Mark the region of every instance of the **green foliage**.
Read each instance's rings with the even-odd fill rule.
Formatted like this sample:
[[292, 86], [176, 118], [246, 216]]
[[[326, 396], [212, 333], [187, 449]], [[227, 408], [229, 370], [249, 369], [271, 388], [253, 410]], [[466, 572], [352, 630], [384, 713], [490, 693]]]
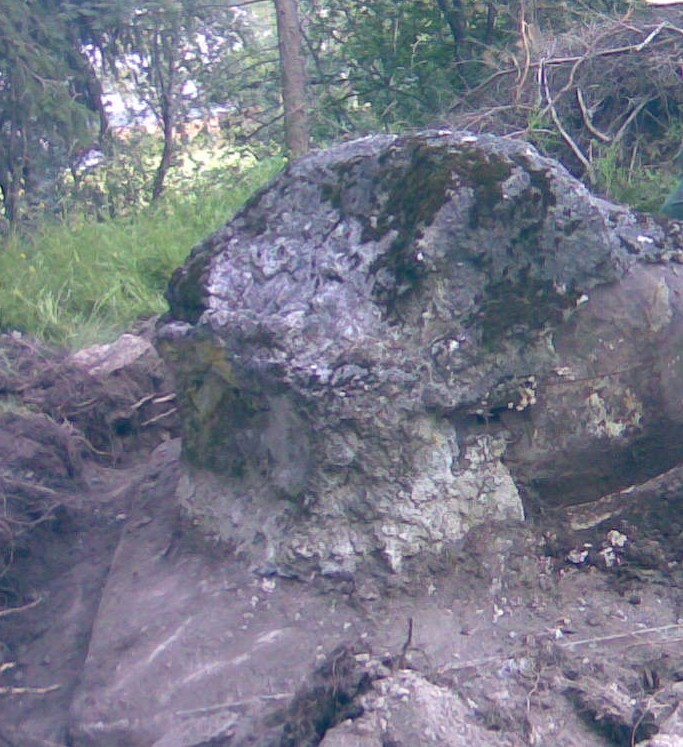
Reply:
[[666, 154], [667, 151], [675, 152], [683, 140], [683, 131], [680, 125], [674, 125], [662, 135], [646, 137], [642, 136], [628, 147], [624, 142], [617, 142], [601, 147], [595, 143], [593, 162], [593, 181], [592, 188], [613, 201], [626, 204], [639, 211], [655, 213], [660, 212], [663, 204], [679, 181], [681, 176]]
[[12, 222], [18, 221], [30, 197], [35, 201], [40, 201], [54, 175], [53, 163], [86, 137], [93, 119], [87, 89], [87, 70], [80, 52], [71, 45], [68, 13], [57, 0], [42, 2], [31, 0], [0, 0], [0, 191], [6, 216]]
[[561, 144], [561, 136], [555, 127], [549, 114], [538, 106], [529, 109], [527, 113], [526, 128], [525, 132], [527, 139], [543, 152], [556, 152]]
[[253, 148], [261, 144], [270, 149], [280, 147], [284, 139], [284, 132], [281, 106], [280, 73], [274, 9], [271, 3], [261, 3], [248, 8], [235, 19], [232, 26], [234, 37], [229, 50], [217, 45], [209, 65], [204, 65], [197, 71], [196, 80], [209, 106], [230, 104], [224, 116], [224, 126], [237, 145], [248, 145]]
[[0, 330], [16, 329], [53, 342], [75, 347], [112, 338], [136, 319], [162, 312], [166, 307], [163, 295], [171, 273], [181, 264], [193, 245], [232, 216], [256, 188], [274, 176], [283, 164], [278, 158], [259, 163], [229, 187], [214, 187], [203, 192], [187, 193], [163, 200], [137, 217], [99, 222], [84, 221], [46, 226], [29, 238], [9, 237], [0, 255]]
[[[115, 89], [132, 108], [147, 107], [146, 116], [157, 120], [165, 147], [154, 165], [145, 164], [152, 175], [141, 184], [137, 179], [140, 169], [127, 165], [132, 178], [129, 193], [138, 193], [141, 187], [159, 197], [177, 149], [174, 134], [182, 123], [203, 113], [210, 102], [209, 81], [218, 62], [243, 42], [238, 32], [242, 16], [227, 4], [202, 4], [192, 0], [153, 0], [142, 3], [118, 0], [0, 0], [0, 195], [6, 219], [12, 229], [33, 223], [41, 211], [56, 209], [53, 185], [63, 170], [73, 165], [77, 152], [98, 143], [114, 160], [120, 156], [109, 137], [104, 93]], [[135, 120], [131, 110], [128, 120]]]
[[[272, 4], [209, 4], [191, 0], [155, 0], [141, 4], [123, 0], [0, 0], [0, 181], [7, 218], [30, 229], [47, 213], [70, 220], [134, 216], [165, 188], [176, 195], [209, 189], [222, 179], [227, 168], [235, 175], [264, 151], [276, 153], [283, 140], [279, 66]], [[556, 44], [552, 36], [567, 29], [579, 49], [590, 26], [624, 15], [638, 0], [511, 0], [502, 4], [489, 0], [415, 0], [409, 3], [387, 0], [298, 0], [306, 44], [313, 139], [320, 146], [343, 137], [381, 130], [394, 131], [452, 121], [451, 110], [490, 77], [499, 81], [490, 109], [513, 110], [521, 103], [514, 90], [523, 76], [537, 86], [535, 68], [524, 69], [537, 44]], [[144, 102], [161, 128], [156, 135], [128, 132], [125, 140], [107, 137], [102, 91], [117, 90], [128, 104]], [[632, 198], [638, 188], [640, 168], [622, 155], [618, 162], [596, 150], [596, 170], [601, 186], [616, 199]], [[528, 127], [515, 130], [558, 158], [565, 145], [538, 94], [521, 102], [530, 109]], [[220, 115], [224, 138], [189, 144], [180, 136], [183, 124]], [[97, 168], [79, 167], [76, 154], [95, 144], [101, 146], [106, 162]], [[635, 204], [652, 204], [669, 185], [659, 186], [657, 170], [648, 165], [642, 186], [656, 197]], [[630, 94], [627, 89], [616, 98], [608, 119], [615, 122]], [[594, 87], [585, 84], [582, 89], [590, 102]], [[651, 112], [651, 119], [669, 120], [659, 112]], [[503, 101], [504, 88], [514, 100]]]
[[459, 72], [447, 27], [435, 3], [422, 0], [409, 3], [381, 2], [369, 3], [356, 0], [307, 0], [303, 4], [311, 61], [310, 65], [314, 94], [320, 98], [314, 109], [314, 134], [321, 142], [343, 133], [383, 129], [388, 130], [422, 125], [447, 108], [460, 84]]
[[[161, 155], [163, 143], [160, 137], [141, 132], [131, 136], [128, 140], [120, 140], [113, 143], [109, 154], [96, 164], [89, 166], [75, 166], [61, 174], [57, 192], [58, 200], [58, 214], [63, 218], [71, 221], [94, 217], [99, 219], [132, 216], [150, 206], [155, 169]], [[225, 184], [227, 179], [238, 178], [241, 174], [257, 165], [258, 161], [251, 149], [235, 147], [227, 138], [200, 135], [191, 142], [179, 147], [166, 177], [166, 187], [172, 196], [190, 196], [208, 191]]]
[[625, 13], [632, 0], [592, 0], [543, 3], [534, 1], [498, 3], [491, 0], [464, 0], [460, 2], [425, 0], [403, 3], [387, 0], [300, 0], [305, 36], [308, 43], [314, 137], [322, 143], [346, 134], [382, 130], [394, 130], [431, 125], [445, 115], [460, 96], [477, 87], [484, 79], [506, 67], [522, 67], [526, 51], [520, 29], [527, 29], [527, 40], [532, 33], [557, 32], [592, 22], [603, 13]]
[[[141, 4], [126, 0], [0, 0], [0, 175], [6, 216], [15, 225], [46, 210], [76, 212], [79, 199], [97, 214], [118, 215], [140, 207], [167, 188], [176, 189], [171, 171], [184, 150], [175, 133], [188, 120], [220, 112], [232, 146], [264, 146], [272, 152], [274, 142], [283, 142], [279, 65], [273, 8], [270, 3], [242, 4], [201, 3], [196, 0], [151, 0]], [[492, 0], [415, 0], [410, 3], [382, 0], [299, 0], [307, 52], [313, 138], [320, 146], [345, 135], [428, 126], [440, 120], [458, 98], [504, 66], [519, 67], [524, 58], [522, 27], [550, 33], [587, 24], [606, 13], [623, 14], [636, 0], [560, 0], [550, 3], [533, 0], [497, 3]], [[156, 143], [144, 138], [122, 144], [107, 139], [107, 116], [101, 94], [115, 88], [129, 104], [143, 102], [161, 129]], [[108, 156], [108, 169], [83, 179], [74, 166], [74, 185], [66, 188], [58, 174], [75, 163], [75, 153], [97, 141]], [[62, 191], [55, 195], [52, 184], [59, 183]]]
[[595, 163], [598, 174], [598, 186], [611, 200], [628, 205], [639, 211], [657, 213], [676, 183], [676, 179], [670, 174], [657, 167], [643, 167], [632, 169], [616, 166], [611, 158], [597, 159]]

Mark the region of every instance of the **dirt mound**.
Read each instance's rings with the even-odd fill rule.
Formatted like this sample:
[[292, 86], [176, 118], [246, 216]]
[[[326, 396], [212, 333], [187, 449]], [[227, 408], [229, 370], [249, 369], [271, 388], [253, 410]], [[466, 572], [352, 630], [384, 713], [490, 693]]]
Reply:
[[44, 414], [9, 412], [0, 412], [0, 451], [3, 455], [3, 462], [0, 468], [0, 497], [3, 509], [0, 519], [0, 571], [8, 571], [16, 552], [21, 551], [22, 543], [27, 542], [29, 533], [38, 525], [53, 518], [58, 510], [68, 499], [71, 492], [82, 488], [82, 463], [74, 443], [67, 432]]
[[[0, 578], [0, 743], [19, 747], [73, 746], [208, 747], [384, 747], [392, 745], [511, 747], [549, 745], [568, 747], [669, 747], [683, 743], [682, 569], [678, 509], [683, 483], [676, 469], [629, 491], [633, 502], [612, 498], [537, 517], [536, 526], [520, 522], [486, 523], [443, 552], [408, 564], [405, 574], [302, 581], [254, 573], [225, 549], [207, 547], [171, 498], [181, 476], [179, 445], [161, 418], [153, 427], [135, 425], [138, 410], [173, 406], [163, 373], [151, 366], [148, 378], [102, 362], [116, 358], [123, 348], [150, 352], [134, 341], [72, 359], [22, 339], [2, 338], [4, 411], [0, 415], [2, 513], [0, 531], [5, 567]], [[87, 394], [101, 392], [134, 424], [128, 434], [112, 433], [112, 413], [103, 405], [80, 408]], [[110, 428], [108, 462], [87, 444]]]
[[13, 574], [9, 570], [15, 557], [29, 550], [32, 531], [41, 524], [55, 522], [64, 510], [85, 490], [84, 459], [110, 466], [134, 462], [161, 441], [172, 437], [177, 427], [172, 389], [159, 359], [149, 341], [150, 324], [140, 335], [125, 335], [112, 345], [99, 346], [71, 355], [16, 334], [0, 335], [0, 452], [3, 456], [0, 468], [0, 497], [3, 503], [0, 518], [0, 573], [7, 578], [0, 586], [6, 607], [19, 602], [11, 590]]
[[125, 334], [114, 343], [94, 346], [70, 355], [15, 335], [0, 335], [0, 396], [4, 396], [5, 405], [41, 412], [72, 431], [72, 435], [80, 442], [80, 449], [105, 464], [115, 464], [121, 460], [128, 460], [141, 450], [150, 450], [161, 440], [177, 436], [177, 423], [172, 385], [164, 368], [150, 341], [153, 320], [142, 327], [140, 334]]
[[[176, 428], [172, 389], [148, 338], [148, 329], [141, 334], [125, 335], [112, 345], [93, 347], [72, 356], [17, 334], [0, 335], [0, 615], [0, 695], [7, 699], [8, 715], [0, 718], [0, 737], [8, 744], [35, 744], [31, 732], [54, 735], [56, 744], [65, 738], [66, 715], [87, 651], [88, 642], [100, 595], [130, 501], [130, 486], [135, 484], [152, 447], [172, 437]], [[27, 734], [14, 734], [14, 726], [24, 721], [33, 725]], [[50, 628], [58, 630], [56, 645], [49, 636]]]

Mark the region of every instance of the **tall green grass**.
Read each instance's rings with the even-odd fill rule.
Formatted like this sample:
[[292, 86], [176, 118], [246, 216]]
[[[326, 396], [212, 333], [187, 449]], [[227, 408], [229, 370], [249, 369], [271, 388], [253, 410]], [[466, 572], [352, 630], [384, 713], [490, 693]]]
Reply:
[[254, 191], [275, 176], [282, 167], [282, 159], [270, 159], [259, 164], [225, 188], [213, 188], [203, 193], [171, 197], [132, 218], [100, 222], [72, 220], [68, 223], [45, 225], [29, 238], [11, 237], [0, 248], [0, 331], [16, 330], [72, 349], [113, 339], [136, 319], [162, 312], [167, 308], [163, 295], [172, 271], [180, 265], [196, 243], [231, 218]]

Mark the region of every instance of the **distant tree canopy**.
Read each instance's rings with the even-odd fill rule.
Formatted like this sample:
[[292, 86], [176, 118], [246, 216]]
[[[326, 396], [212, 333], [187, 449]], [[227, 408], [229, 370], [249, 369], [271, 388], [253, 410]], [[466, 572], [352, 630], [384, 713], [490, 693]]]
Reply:
[[[203, 85], [220, 56], [242, 42], [239, 30], [241, 16], [226, 5], [202, 5], [194, 0], [154, 0], [137, 4], [122, 0], [0, 0], [0, 185], [5, 219], [11, 224], [17, 223], [34, 202], [50, 207], [50, 197], [59, 172], [71, 165], [84, 149], [94, 146], [109, 154], [113, 146], [110, 117], [104, 92], [114, 91], [146, 107], [146, 116], [155, 118], [165, 144], [152, 186], [152, 198], [160, 197], [172, 161], [177, 128], [192, 106], [200, 110], [210, 102], [211, 90]], [[127, 116], [132, 123], [133, 110]]]
[[[182, 124], [220, 113], [224, 136], [237, 147], [279, 149], [286, 140], [276, 10], [286, 8], [299, 15], [298, 41], [306, 65], [298, 85], [300, 100], [292, 111], [307, 110], [302, 143], [325, 144], [340, 137], [374, 131], [418, 127], [437, 122], [457, 102], [502, 68], [524, 70], [536, 40], [627, 15], [641, 0], [350, 0], [151, 0], [0, 0], [0, 191], [6, 222], [17, 225], [32, 209], [54, 210], [56, 176], [71, 168], [87, 147], [97, 146], [107, 159], [123, 146], [112, 131], [107, 93], [118, 92], [126, 102], [145, 106], [146, 116], [155, 119], [160, 145], [154, 173], [146, 187], [152, 200], [162, 195], [182, 145]], [[133, 122], [134, 106], [126, 116]]]
[[79, 142], [88, 139], [93, 115], [98, 106], [89, 84], [89, 65], [78, 49], [72, 46], [71, 10], [53, 0], [4, 0], [0, 6], [0, 183], [5, 215], [10, 222], [18, 219], [23, 198], [40, 194], [50, 176], [50, 166], [57, 161], [63, 161]]

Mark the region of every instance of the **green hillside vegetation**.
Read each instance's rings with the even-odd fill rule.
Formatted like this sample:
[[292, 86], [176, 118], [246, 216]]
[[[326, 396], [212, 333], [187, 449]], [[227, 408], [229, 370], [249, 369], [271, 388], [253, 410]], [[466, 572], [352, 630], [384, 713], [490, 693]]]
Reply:
[[133, 214], [111, 219], [86, 219], [45, 223], [31, 234], [7, 238], [0, 254], [0, 328], [4, 331], [14, 330], [74, 349], [93, 343], [111, 340], [137, 319], [160, 313], [167, 309], [163, 294], [173, 270], [181, 265], [193, 245], [231, 218], [251, 194], [283, 168], [282, 158], [271, 158], [254, 165], [236, 178], [226, 175], [223, 186], [214, 178], [205, 190], [201, 181], [194, 192], [182, 191], [168, 194], [162, 201]]

